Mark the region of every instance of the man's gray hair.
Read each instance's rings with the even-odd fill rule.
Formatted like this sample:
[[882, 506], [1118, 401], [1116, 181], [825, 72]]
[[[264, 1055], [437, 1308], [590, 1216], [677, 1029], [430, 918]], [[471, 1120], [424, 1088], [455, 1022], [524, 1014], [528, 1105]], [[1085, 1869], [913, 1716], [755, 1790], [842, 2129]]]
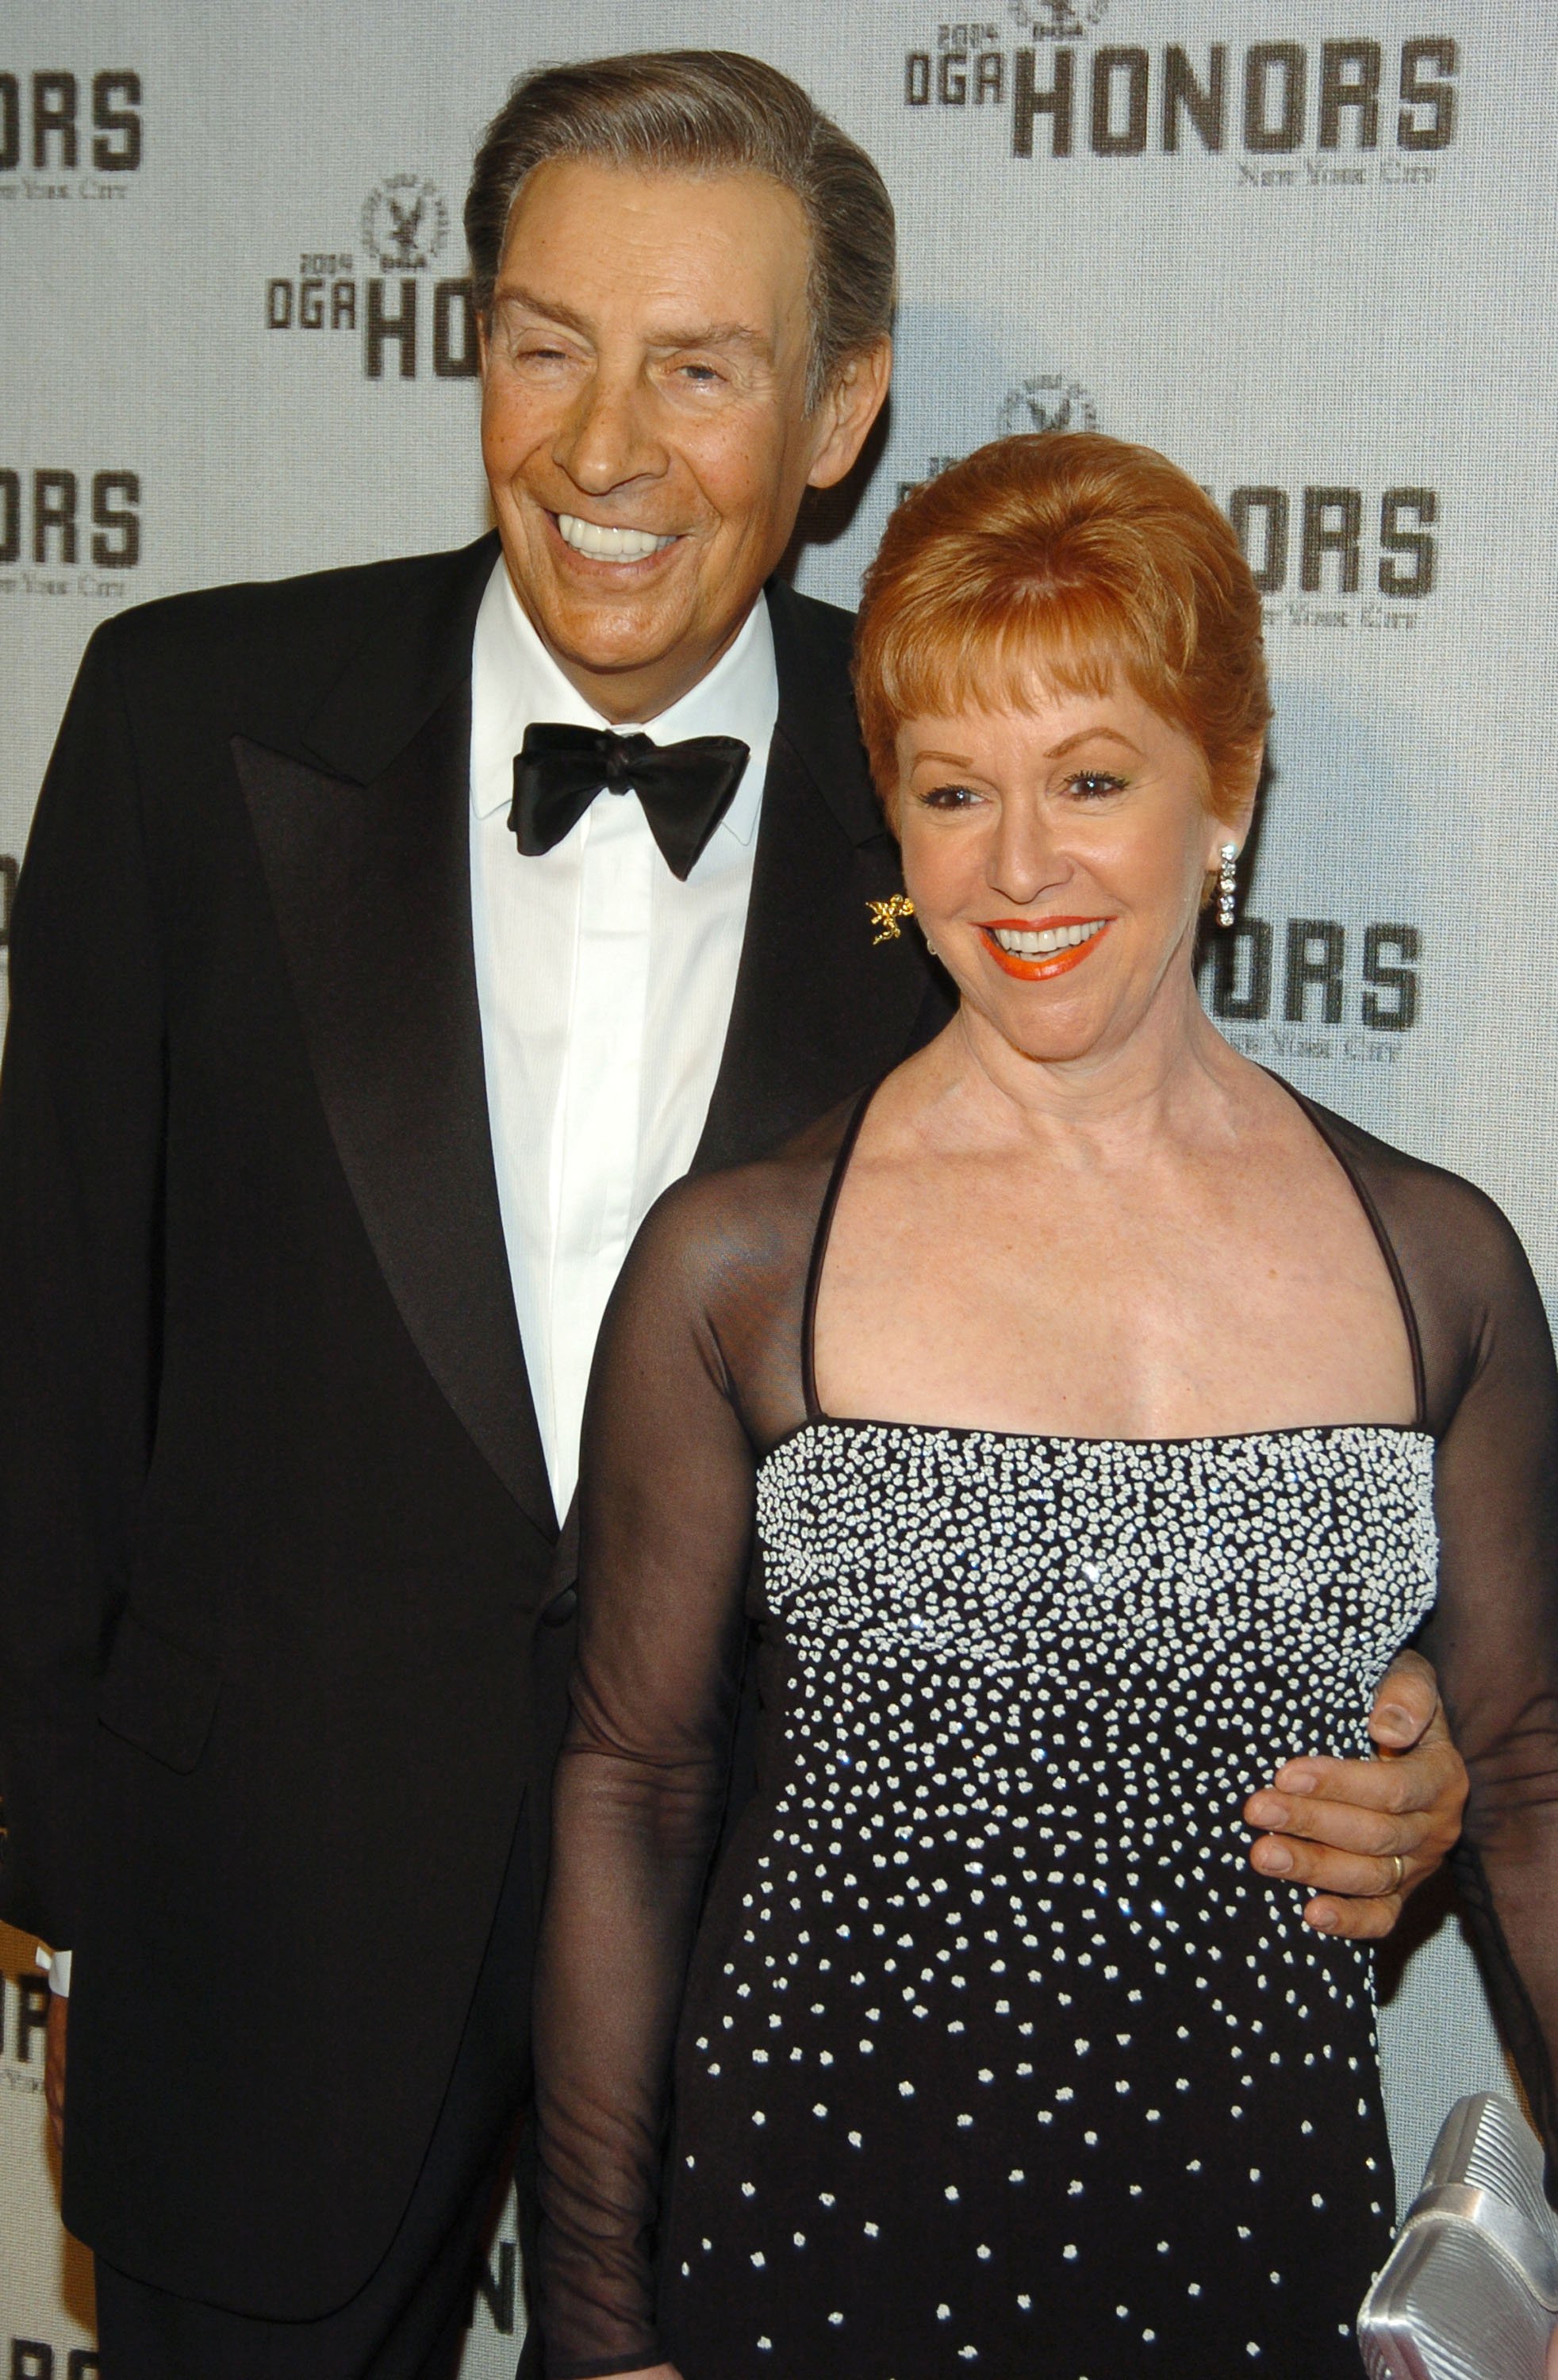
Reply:
[[489, 322], [497, 273], [514, 202], [531, 170], [553, 158], [593, 159], [627, 169], [706, 174], [746, 171], [766, 175], [796, 195], [810, 225], [809, 407], [814, 407], [847, 359], [873, 344], [891, 327], [895, 285], [895, 220], [891, 200], [875, 164], [789, 78], [760, 60], [725, 51], [645, 52], [537, 70], [520, 79], [487, 129], [474, 164], [464, 215], [478, 314]]

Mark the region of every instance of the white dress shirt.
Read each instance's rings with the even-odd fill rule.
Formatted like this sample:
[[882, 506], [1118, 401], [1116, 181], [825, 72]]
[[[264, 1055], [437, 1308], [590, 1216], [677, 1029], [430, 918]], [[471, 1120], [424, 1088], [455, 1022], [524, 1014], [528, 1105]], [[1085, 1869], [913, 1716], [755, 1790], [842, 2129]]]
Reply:
[[667, 744], [714, 733], [740, 737], [750, 755], [730, 807], [684, 884], [664, 862], [636, 795], [601, 794], [570, 833], [543, 856], [523, 857], [507, 825], [515, 757], [531, 722], [606, 727], [554, 662], [519, 603], [500, 558], [476, 619], [472, 683], [470, 867], [476, 977], [498, 1194], [524, 1351], [557, 1515], [566, 1515], [576, 1487], [583, 1403], [600, 1320], [634, 1232], [653, 1200], [688, 1168], [703, 1128], [729, 1022], [749, 897], [756, 831], [779, 697], [771, 627], [762, 600], [709, 675], [651, 722], [617, 727]]

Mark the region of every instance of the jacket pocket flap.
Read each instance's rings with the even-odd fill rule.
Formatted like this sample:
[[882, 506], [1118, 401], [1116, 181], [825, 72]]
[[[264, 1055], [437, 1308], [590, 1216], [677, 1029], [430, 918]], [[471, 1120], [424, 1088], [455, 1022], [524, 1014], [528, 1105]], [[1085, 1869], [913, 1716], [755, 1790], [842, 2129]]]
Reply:
[[127, 1609], [122, 1617], [96, 1706], [100, 1721], [108, 1730], [181, 1774], [192, 1771], [200, 1760], [209, 1735], [221, 1686], [220, 1671], [209, 1658], [190, 1651], [155, 1632]]

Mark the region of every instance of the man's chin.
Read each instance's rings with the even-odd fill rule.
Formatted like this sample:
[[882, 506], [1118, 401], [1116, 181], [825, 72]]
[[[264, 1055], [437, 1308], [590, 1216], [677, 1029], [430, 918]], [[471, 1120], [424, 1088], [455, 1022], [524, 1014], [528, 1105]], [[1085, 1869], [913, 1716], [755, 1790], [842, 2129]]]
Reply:
[[529, 606], [532, 620], [555, 662], [589, 701], [609, 718], [648, 720], [680, 697], [707, 672], [721, 647], [681, 614], [645, 617], [617, 606]]
[[576, 573], [568, 567], [559, 571], [552, 555], [509, 554], [509, 571], [523, 605], [549, 644], [588, 666], [630, 666], [649, 661], [676, 642], [685, 628], [688, 611], [684, 590], [667, 572], [651, 585], [612, 568]]
[[601, 608], [568, 607], [543, 612], [536, 622], [543, 638], [558, 660], [571, 667], [604, 676], [634, 674], [672, 663], [688, 639], [687, 624], [681, 619], [602, 618]]
[[[702, 606], [694, 552], [666, 554], [670, 567], [647, 585], [604, 570], [584, 578], [550, 553], [524, 546], [508, 555], [510, 573], [523, 607], [557, 662], [583, 693], [617, 717], [649, 717], [697, 683], [736, 634], [751, 603], [731, 617], [728, 588], [723, 604]], [[620, 687], [623, 710], [608, 698], [614, 686]]]

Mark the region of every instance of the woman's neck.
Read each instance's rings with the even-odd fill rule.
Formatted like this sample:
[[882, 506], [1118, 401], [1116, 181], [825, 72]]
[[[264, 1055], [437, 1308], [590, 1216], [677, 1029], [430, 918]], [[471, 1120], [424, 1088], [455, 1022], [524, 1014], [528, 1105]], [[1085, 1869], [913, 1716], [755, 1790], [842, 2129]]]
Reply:
[[931, 1084], [932, 1111], [954, 1122], [961, 1140], [973, 1129], [981, 1138], [1041, 1144], [1047, 1157], [1088, 1164], [1127, 1157], [1147, 1143], [1229, 1133], [1240, 1081], [1249, 1069], [1207, 1019], [1187, 970], [1178, 982], [1168, 980], [1148, 1012], [1120, 1041], [1065, 1058], [1033, 1057], [1015, 1047], [967, 1001], [935, 1049], [937, 1078]]

